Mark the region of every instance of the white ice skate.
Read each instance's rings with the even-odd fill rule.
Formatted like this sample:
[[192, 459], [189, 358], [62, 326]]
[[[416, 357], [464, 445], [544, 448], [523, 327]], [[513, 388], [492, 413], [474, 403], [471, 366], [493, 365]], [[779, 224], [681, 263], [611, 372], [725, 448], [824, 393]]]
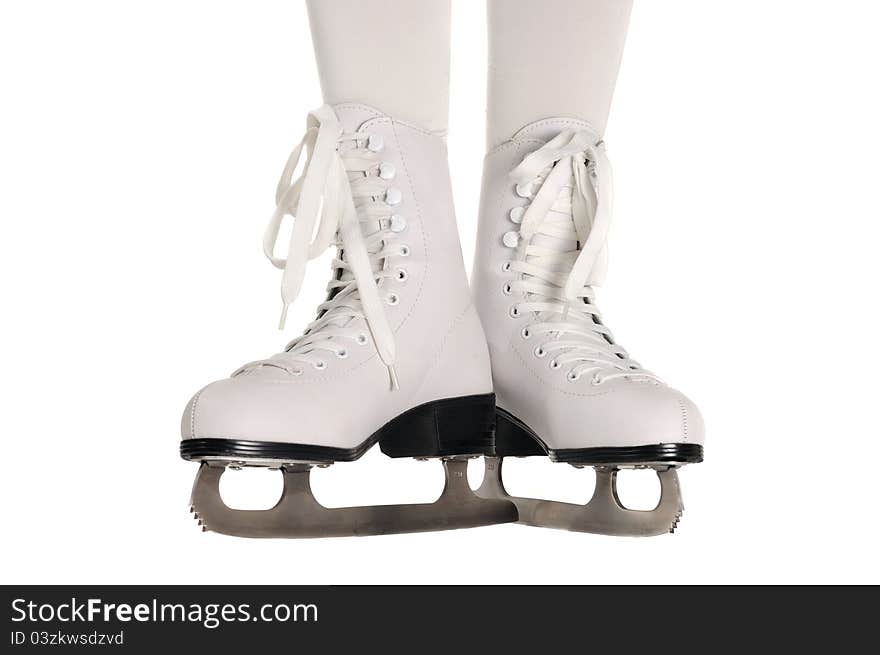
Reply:
[[[683, 509], [675, 467], [703, 460], [703, 422], [693, 403], [632, 360], [601, 322], [592, 287], [600, 283], [606, 267], [605, 246], [611, 211], [610, 169], [603, 146], [593, 128], [581, 121], [561, 118], [532, 123], [486, 155], [474, 284], [475, 299], [488, 339], [497, 404], [496, 457], [486, 459], [486, 475], [478, 493], [488, 498], [509, 498], [502, 483], [501, 468], [503, 456], [545, 455], [557, 462], [596, 467], [596, 486], [591, 501], [585, 506], [528, 498], [514, 498], [520, 521], [531, 525], [616, 535], [655, 535], [673, 530]], [[626, 509], [616, 496], [616, 473], [622, 467], [656, 468], [663, 495], [652, 512]]]
[[[183, 415], [181, 456], [201, 463], [192, 494], [192, 508], [204, 529], [249, 537], [312, 537], [377, 534], [449, 529], [516, 521], [516, 509], [509, 501], [476, 497], [467, 484], [467, 458], [491, 453], [494, 403], [488, 354], [482, 329], [468, 289], [454, 215], [444, 139], [363, 105], [323, 106], [309, 115], [307, 133], [286, 164], [277, 192], [277, 205], [263, 247], [274, 264], [284, 270], [282, 288], [284, 313], [297, 296], [307, 262], [335, 244], [338, 249], [326, 301], [319, 306], [316, 319], [278, 355], [242, 366], [230, 378], [209, 384], [192, 398]], [[442, 458], [446, 472], [446, 488], [435, 504], [324, 508], [312, 496], [308, 479], [311, 466], [356, 459], [376, 443], [390, 457]], [[265, 510], [233, 510], [223, 504], [218, 482], [226, 466], [263, 466], [282, 469], [285, 489], [276, 507]], [[273, 251], [283, 217], [296, 217], [286, 259], [278, 259]], [[291, 180], [301, 155], [307, 157], [301, 178]]]

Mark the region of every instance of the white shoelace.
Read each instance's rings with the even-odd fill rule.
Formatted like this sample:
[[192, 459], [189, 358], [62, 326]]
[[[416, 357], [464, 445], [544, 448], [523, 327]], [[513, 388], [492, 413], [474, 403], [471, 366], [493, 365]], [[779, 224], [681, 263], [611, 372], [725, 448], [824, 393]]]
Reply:
[[[399, 274], [388, 266], [389, 257], [406, 253], [404, 246], [391, 247], [389, 243], [404, 223], [402, 218], [392, 214], [392, 207], [400, 201], [400, 192], [390, 186], [394, 168], [380, 163], [381, 138], [360, 132], [345, 133], [332, 108], [325, 105], [309, 114], [306, 133], [287, 161], [276, 191], [276, 207], [264, 237], [264, 252], [273, 264], [284, 271], [281, 289], [283, 307], [279, 328], [283, 329], [288, 309], [298, 295], [308, 261], [319, 256], [333, 244], [339, 251], [332, 264], [336, 274], [327, 287], [328, 299], [318, 307], [318, 316], [299, 337], [290, 342], [282, 353], [242, 366], [234, 375], [255, 367], [268, 366], [282, 369], [293, 375], [302, 375], [301, 364], [310, 364], [320, 371], [327, 366], [324, 357], [329, 352], [340, 358], [348, 357], [347, 344], [367, 345], [368, 336], [353, 325], [358, 318], [365, 321], [382, 362], [388, 368], [392, 389], [399, 388], [395, 367], [395, 344], [378, 289], [382, 280]], [[295, 218], [286, 258], [275, 257], [274, 250], [283, 219], [288, 215]], [[303, 172], [297, 180], [292, 179], [304, 149], [307, 153]], [[389, 296], [388, 302], [393, 305], [396, 299]]]
[[532, 200], [527, 207], [513, 208], [510, 220], [521, 223], [519, 230], [504, 234], [505, 245], [516, 249], [516, 257], [508, 264], [511, 271], [522, 275], [504, 288], [506, 293], [525, 293], [527, 299], [512, 308], [516, 315], [532, 311], [536, 321], [524, 327], [523, 336], [544, 338], [534, 352], [538, 357], [551, 356], [550, 365], [554, 370], [570, 366], [567, 376], [570, 382], [592, 372], [594, 385], [615, 378], [660, 379], [644, 369], [616, 344], [608, 328], [602, 324], [600, 314], [594, 303], [594, 285], [600, 285], [604, 277], [606, 265], [605, 247], [611, 218], [612, 189], [610, 164], [603, 143], [589, 130], [565, 130], [539, 149], [529, 154], [511, 174], [519, 195]]

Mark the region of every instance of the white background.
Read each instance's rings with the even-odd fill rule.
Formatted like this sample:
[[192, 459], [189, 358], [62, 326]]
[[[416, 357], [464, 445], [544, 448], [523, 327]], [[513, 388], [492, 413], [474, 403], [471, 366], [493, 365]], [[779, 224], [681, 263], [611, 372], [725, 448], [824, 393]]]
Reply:
[[[244, 362], [276, 352], [311, 317], [328, 276], [326, 261], [313, 264], [285, 336], [276, 332], [279, 274], [262, 257], [260, 242], [278, 173], [304, 126], [305, 112], [321, 103], [304, 6], [298, 1], [19, 1], [0, 4], [0, 278], [2, 282], [2, 439], [0, 580], [5, 583], [394, 583], [878, 582], [878, 256], [880, 109], [877, 80], [879, 7], [860, 1], [637, 2], [606, 141], [615, 167], [616, 203], [609, 281], [598, 297], [609, 326], [634, 356], [698, 402], [708, 426], [706, 462], [681, 471], [687, 510], [675, 536], [623, 539], [507, 525], [455, 532], [313, 541], [252, 541], [199, 532], [186, 509], [195, 466], [177, 455], [179, 417], [190, 394]], [[455, 1], [450, 155], [465, 260], [472, 261], [484, 136], [485, 20], [482, 2]], [[315, 473], [316, 494], [327, 504], [428, 500], [440, 490], [440, 465], [385, 458], [375, 450], [359, 461]], [[516, 460], [508, 468], [513, 490], [587, 499], [592, 473], [534, 460]], [[254, 503], [278, 483], [267, 471], [227, 475], [224, 491], [233, 502]], [[645, 504], [654, 481], [636, 472], [624, 478], [624, 496]]]

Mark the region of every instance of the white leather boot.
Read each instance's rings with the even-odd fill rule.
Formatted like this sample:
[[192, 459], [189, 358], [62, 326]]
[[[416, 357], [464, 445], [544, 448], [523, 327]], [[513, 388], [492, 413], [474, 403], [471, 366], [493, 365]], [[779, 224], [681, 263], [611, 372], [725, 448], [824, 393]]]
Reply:
[[[240, 367], [231, 377], [205, 386], [187, 405], [182, 422], [181, 456], [202, 462], [193, 492], [192, 507], [205, 529], [242, 536], [341, 536], [458, 528], [517, 520], [515, 507], [506, 500], [484, 500], [473, 494], [466, 481], [466, 458], [491, 453], [494, 400], [488, 354], [480, 322], [469, 293], [454, 215], [444, 139], [366, 106], [349, 104], [320, 108], [309, 115], [307, 133], [287, 163], [277, 191], [277, 206], [263, 245], [273, 263], [284, 270], [282, 288], [284, 311], [295, 300], [307, 262], [334, 244], [338, 247], [326, 301], [319, 306], [316, 319], [279, 354]], [[327, 509], [317, 504], [308, 487], [310, 466], [355, 460], [376, 443], [390, 457], [443, 458], [448, 481], [442, 497], [434, 504]], [[284, 473], [285, 490], [277, 506], [263, 511], [231, 510], [223, 504], [217, 487], [226, 465], [277, 467]], [[278, 259], [272, 251], [284, 216], [296, 217], [286, 259]], [[303, 175], [293, 182], [292, 175], [301, 156], [307, 156]]]
[[[597, 467], [596, 489], [590, 503], [583, 506], [514, 497], [521, 523], [608, 534], [645, 535], [671, 532], [683, 510], [675, 467], [703, 460], [703, 421], [693, 402], [632, 360], [600, 320], [593, 287], [601, 282], [606, 266], [605, 246], [611, 211], [611, 180], [604, 145], [589, 124], [571, 118], [540, 120], [525, 127], [486, 155], [473, 289], [488, 341], [497, 403], [496, 458], [487, 459], [486, 477], [479, 493], [487, 497], [508, 498], [501, 480], [501, 457], [545, 455], [558, 462]], [[615, 490], [616, 472], [620, 467], [654, 467], [661, 479], [662, 497], [655, 511], [629, 511], [620, 504]]]

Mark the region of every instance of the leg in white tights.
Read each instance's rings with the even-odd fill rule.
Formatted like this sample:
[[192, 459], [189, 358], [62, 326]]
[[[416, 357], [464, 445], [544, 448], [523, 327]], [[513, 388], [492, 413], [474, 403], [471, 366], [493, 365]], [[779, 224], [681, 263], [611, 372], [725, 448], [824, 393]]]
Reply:
[[355, 102], [372, 106], [390, 115], [438, 133], [446, 132], [448, 116], [450, 33], [450, 0], [307, 0], [313, 41], [324, 100], [328, 104]]
[[633, 0], [488, 0], [489, 45], [488, 122], [487, 138], [489, 149], [506, 140], [524, 125], [543, 118], [566, 116], [589, 121], [600, 134], [604, 132], [624, 45]]

